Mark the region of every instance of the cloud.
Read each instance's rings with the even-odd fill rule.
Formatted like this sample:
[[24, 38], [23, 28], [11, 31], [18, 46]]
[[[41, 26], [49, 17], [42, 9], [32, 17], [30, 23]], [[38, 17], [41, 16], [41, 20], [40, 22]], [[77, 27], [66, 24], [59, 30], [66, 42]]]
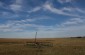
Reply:
[[77, 12], [85, 14], [85, 10], [80, 9], [82, 8], [74, 7], [64, 7], [60, 10], [71, 12], [70, 13], [76, 12], [74, 13], [79, 13]]
[[77, 26], [71, 26], [65, 27], [67, 26], [63, 27], [62, 27], [57, 30], [56, 29], [57, 33], [56, 32], [57, 36], [69, 37], [73, 36], [71, 37], [78, 36], [83, 36], [85, 32], [84, 33], [85, 29], [84, 30], [85, 26], [85, 25], [81, 25]]
[[9, 25], [0, 25], [0, 29], [10, 28], [9, 27], [11, 26]]
[[[39, 30], [37, 31], [38, 32], [37, 38], [57, 38], [58, 37], [60, 38], [60, 37], [74, 37], [74, 36], [84, 36], [85, 34], [84, 34], [85, 32], [84, 31], [85, 31], [85, 26], [64, 27], [64, 28], [58, 28], [56, 27], [56, 28], [55, 27], [52, 28], [52, 30], [49, 30], [49, 31], [45, 30], [45, 29], [47, 29], [47, 28], [44, 28], [44, 30]], [[6, 34], [5, 33], [3, 35], [0, 35], [0, 36], [9, 37], [10, 38], [11, 37], [12, 38], [13, 37], [13, 38], [34, 38], [35, 32], [36, 32], [36, 30], [30, 31], [29, 29], [28, 31], [23, 31], [23, 32], [14, 32], [12, 33], [12, 32], [9, 32], [10, 33], [6, 32]], [[5, 36], [6, 35], [6, 36]]]
[[25, 19], [21, 20], [9, 21], [8, 24], [9, 22], [12, 23], [20, 25], [24, 25], [24, 23], [29, 23], [29, 22], [33, 23], [33, 22], [37, 21], [37, 19], [33, 19], [29, 18], [31, 19]]
[[0, 8], [2, 8], [8, 10], [9, 10], [9, 7], [8, 6], [4, 6], [4, 5], [8, 5], [0, 1]]
[[[71, 36], [77, 36], [84, 35], [85, 31], [85, 21], [84, 16], [82, 19], [78, 13], [83, 13], [84, 15], [84, 10], [83, 10], [80, 8], [65, 7], [63, 7], [59, 9], [60, 8], [55, 8], [52, 3], [53, 2], [49, 2], [49, 1], [44, 4], [43, 5], [30, 8], [29, 12], [28, 10], [24, 10], [27, 11], [30, 13], [39, 11], [41, 9], [43, 10], [44, 8], [47, 12], [47, 10], [51, 12], [57, 14], [55, 15], [59, 14], [60, 15], [71, 16], [69, 19], [64, 22], [60, 23], [62, 24], [57, 24], [60, 26], [54, 25], [47, 26], [40, 24], [42, 23], [37, 24], [35, 23], [41, 20], [49, 19], [49, 17], [45, 17], [43, 16], [42, 18], [42, 16], [31, 18], [26, 18], [28, 17], [19, 20], [17, 19], [13, 19], [12, 21], [12, 18], [17, 17], [18, 17], [18, 14], [13, 14], [9, 12], [2, 12], [0, 13], [0, 17], [11, 18], [11, 21], [9, 18], [9, 21], [6, 21], [6, 23], [0, 24], [0, 32], [2, 32], [0, 33], [6, 32], [6, 35], [6, 36], [10, 37], [8, 36], [12, 36], [16, 37], [14, 36], [24, 37], [22, 36], [26, 37], [30, 36], [34, 37], [35, 32], [38, 31], [38, 37], [56, 37]], [[24, 6], [23, 1], [25, 0], [16, 0], [15, 2], [8, 6], [10, 6], [9, 10], [10, 9], [15, 12], [23, 11], [24, 7], [23, 9]], [[61, 0], [60, 3], [68, 3], [72, 0]], [[0, 4], [0, 6], [3, 6], [3, 4]], [[10, 33], [13, 32], [12, 34], [7, 34], [8, 33]], [[3, 35], [4, 37], [5, 33]]]
[[74, 8], [79, 12], [85, 14], [85, 10], [83, 10], [79, 8]]
[[42, 8], [40, 7], [36, 7], [34, 8], [27, 12], [29, 12], [30, 13], [38, 11]]
[[66, 7], [62, 8], [63, 11], [67, 11], [72, 12], [74, 9], [70, 7]]
[[[41, 8], [39, 5], [34, 7], [31, 7], [31, 5], [27, 4], [26, 2], [27, 2], [27, 0], [24, 1], [24, 0], [15, 0], [15, 2], [12, 4], [10, 5], [9, 6], [11, 10], [17, 13], [17, 12], [24, 12], [27, 13], [28, 12], [28, 13], [36, 12], [39, 11]], [[25, 3], [26, 3], [26, 4]]]
[[[9, 20], [9, 21], [6, 21], [6, 23], [0, 24], [0, 30], [5, 31], [5, 30], [8, 31], [9, 30], [10, 32], [16, 30], [19, 31], [19, 29], [22, 29], [20, 31], [22, 30], [24, 31], [24, 30], [26, 30], [26, 29], [34, 28], [34, 29], [40, 28], [40, 27], [44, 27], [44, 25], [37, 25], [37, 24], [35, 24], [35, 22], [39, 21], [39, 20], [44, 20], [48, 18], [43, 17], [43, 18], [40, 18], [40, 17], [36, 17], [36, 18], [26, 18], [26, 19], [21, 19], [21, 20]], [[4, 14], [6, 16], [6, 14]], [[44, 19], [43, 19], [44, 18]]]
[[24, 0], [15, 0], [15, 2], [10, 5], [9, 4], [10, 9], [14, 11], [15, 12], [22, 11], [23, 1]]
[[18, 14], [14, 14], [10, 12], [7, 12], [3, 11], [5, 12], [0, 12], [0, 18], [7, 19], [16, 19], [14, 18], [19, 17], [19, 15]]
[[[5, 24], [1, 25], [0, 26], [0, 31], [3, 32], [10, 32], [8, 33], [13, 32], [12, 37], [13, 35], [18, 37], [21, 38], [21, 37], [26, 38], [26, 37], [31, 38], [33, 38], [36, 31], [38, 32], [38, 37], [40, 38], [44, 37], [43, 38], [47, 37], [45, 38], [56, 37], [65, 37], [78, 36], [83, 36], [85, 32], [84, 33], [85, 29], [85, 25], [75, 25], [75, 26], [71, 24], [85, 23], [83, 20], [85, 20], [85, 19], [77, 18], [72, 18], [68, 20], [67, 21], [62, 23], [64, 25], [65, 25], [64, 27], [60, 26], [58, 27], [55, 25], [54, 27], [53, 25], [51, 26], [40, 25], [36, 24], [24, 23], [23, 23], [9, 22]], [[29, 30], [31, 28], [33, 28], [34, 27], [36, 29], [38, 30]], [[66, 26], [66, 25], [72, 25], [70, 26]], [[15, 35], [16, 32], [18, 34], [16, 35]], [[25, 28], [28, 28], [28, 31], [27, 29]], [[6, 34], [8, 36], [10, 35], [8, 35]], [[68, 22], [69, 22], [69, 23], [68, 24]], [[71, 23], [72, 22], [74, 23]], [[18, 35], [19, 35], [20, 36], [18, 36]], [[24, 36], [25, 37], [23, 37], [23, 36]], [[30, 37], [30, 36], [31, 36], [32, 37]], [[15, 33], [14, 33], [14, 32], [15, 32]], [[4, 34], [4, 35], [5, 35], [5, 34]]]
[[63, 3], [68, 3], [72, 1], [73, 0], [58, 0], [58, 2]]
[[85, 19], [81, 18], [71, 18], [71, 19], [61, 24], [63, 26], [67, 26], [67, 25], [71, 26], [80, 24], [84, 24], [85, 23]]
[[69, 16], [78, 17], [80, 16], [77, 14], [70, 13], [66, 12], [64, 12], [64, 10], [71, 11], [71, 9], [67, 8], [69, 9], [66, 8], [62, 9], [54, 8], [52, 4], [49, 2], [47, 2], [43, 5], [44, 9], [45, 9], [57, 14]]
[[15, 3], [18, 4], [22, 4], [23, 2], [23, 0], [16, 0]]
[[16, 24], [12, 22], [8, 22], [5, 24], [0, 24], [0, 32], [13, 32], [18, 31], [22, 31], [23, 29], [16, 25]]
[[[13, 10], [14, 12], [17, 11], [21, 10], [21, 6], [22, 7], [20, 3], [21, 2], [17, 0], [13, 1], [11, 0], [11, 2], [14, 2], [9, 5], [4, 3], [5, 2], [0, 2], [0, 7], [7, 10]], [[4, 5], [8, 5], [9, 6], [4, 6]]]
[[43, 27], [43, 25], [32, 24], [28, 23], [27, 24], [25, 23], [15, 23], [11, 22], [13, 23], [10, 22], [6, 24], [1, 24], [0, 27], [0, 32], [12, 32], [23, 31], [27, 31], [27, 29], [30, 30], [30, 28], [36, 28]]
[[11, 7], [10, 8], [14, 11], [20, 11], [22, 6], [17, 4], [13, 4], [9, 6]]
[[[16, 13], [21, 11], [25, 12], [23, 9], [23, 7], [24, 3], [23, 5], [24, 1], [22, 0], [14, 0], [16, 1], [11, 0], [10, 2], [12, 3], [8, 4], [7, 4], [3, 2], [0, 2], [0, 7], [7, 10], [14, 11]], [[5, 5], [7, 6], [4, 6]]]
[[[14, 3], [10, 5], [10, 9], [13, 10], [14, 12], [28, 12], [28, 13], [31, 13], [31, 12], [36, 12], [36, 11], [39, 11], [42, 8], [40, 6], [31, 7], [32, 6], [26, 3], [27, 2], [27, 0], [24, 1], [24, 0], [15, 0], [15, 2]], [[26, 4], [25, 3], [26, 3]]]
[[28, 18], [20, 20], [12, 21], [15, 23], [26, 23], [31, 22], [31, 23], [41, 20], [51, 19], [48, 17], [44, 17], [43, 15], [43, 18], [40, 17]]

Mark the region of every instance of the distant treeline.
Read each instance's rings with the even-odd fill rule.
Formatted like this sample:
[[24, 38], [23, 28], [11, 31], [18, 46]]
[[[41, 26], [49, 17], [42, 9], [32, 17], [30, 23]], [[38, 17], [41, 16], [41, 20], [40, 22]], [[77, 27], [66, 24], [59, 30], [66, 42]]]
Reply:
[[18, 42], [0, 42], [0, 44], [21, 44]]
[[76, 37], [70, 37], [73, 38], [85, 38], [85, 36], [78, 36]]

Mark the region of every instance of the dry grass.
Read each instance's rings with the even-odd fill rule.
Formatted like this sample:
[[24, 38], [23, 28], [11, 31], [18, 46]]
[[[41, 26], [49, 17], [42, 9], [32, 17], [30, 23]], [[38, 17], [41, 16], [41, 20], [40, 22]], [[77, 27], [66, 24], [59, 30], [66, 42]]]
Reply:
[[[85, 39], [83, 38], [71, 38], [73, 39], [69, 38], [57, 38], [53, 39], [39, 39], [36, 41], [43, 42], [50, 42], [54, 44], [54, 46], [53, 47], [43, 48], [42, 47], [43, 51], [38, 53], [38, 55], [85, 55]], [[27, 43], [25, 42], [31, 42], [35, 40], [32, 39], [0, 39], [0, 55], [33, 55], [37, 54], [36, 51], [37, 50], [39, 49], [36, 48], [31, 48], [25, 44]]]

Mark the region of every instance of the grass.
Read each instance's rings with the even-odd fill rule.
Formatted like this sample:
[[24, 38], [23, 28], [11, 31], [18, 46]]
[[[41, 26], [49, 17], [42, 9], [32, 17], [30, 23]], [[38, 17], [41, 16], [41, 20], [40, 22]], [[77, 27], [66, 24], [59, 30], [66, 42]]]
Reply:
[[[0, 55], [85, 55], [85, 39], [83, 38], [56, 38], [52, 39], [39, 39], [36, 41], [43, 42], [49, 42], [53, 43], [53, 47], [41, 48], [43, 50], [41, 51], [36, 48], [32, 48], [26, 45], [26, 42], [30, 42], [35, 40], [31, 39], [0, 39]], [[37, 51], [40, 53], [35, 52]]]

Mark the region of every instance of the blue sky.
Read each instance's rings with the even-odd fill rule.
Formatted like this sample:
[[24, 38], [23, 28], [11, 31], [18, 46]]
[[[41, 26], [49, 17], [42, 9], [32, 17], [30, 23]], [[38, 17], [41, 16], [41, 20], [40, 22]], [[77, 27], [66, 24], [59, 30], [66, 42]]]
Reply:
[[41, 38], [47, 38], [62, 37], [80, 36], [85, 36], [85, 0], [0, 0], [0, 38], [32, 38], [34, 37], [36, 30], [38, 33], [38, 37]]

